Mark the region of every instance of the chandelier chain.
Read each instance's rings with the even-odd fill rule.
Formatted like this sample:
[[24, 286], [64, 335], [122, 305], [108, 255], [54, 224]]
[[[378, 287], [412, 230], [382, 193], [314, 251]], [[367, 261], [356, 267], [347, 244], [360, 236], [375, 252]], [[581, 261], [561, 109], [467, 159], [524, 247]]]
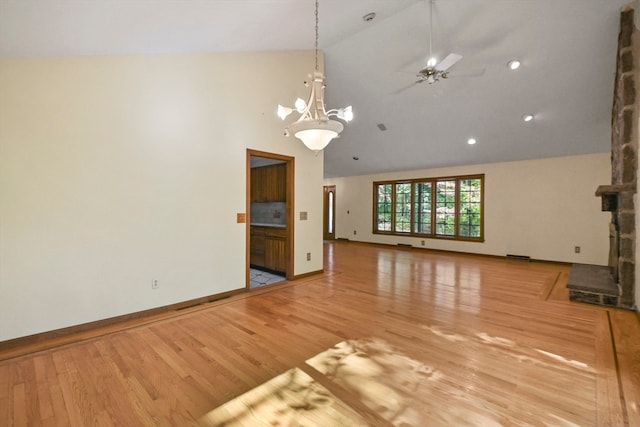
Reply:
[[315, 71], [319, 71], [318, 64], [318, 50], [319, 30], [318, 31], [319, 24], [319, 16], [318, 12], [319, 4], [318, 0], [316, 0], [315, 3]]
[[429, 26], [429, 56], [428, 60], [430, 60], [433, 58], [432, 51], [432, 37], [433, 17], [433, 0], [429, 0], [429, 21], [430, 19]]

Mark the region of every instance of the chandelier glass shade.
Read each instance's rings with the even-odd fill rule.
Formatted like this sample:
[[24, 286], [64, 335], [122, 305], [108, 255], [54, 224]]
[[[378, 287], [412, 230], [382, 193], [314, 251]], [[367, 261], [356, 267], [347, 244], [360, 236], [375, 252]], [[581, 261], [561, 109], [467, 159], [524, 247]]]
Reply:
[[320, 120], [307, 120], [300, 122], [296, 122], [289, 126], [289, 130], [298, 138], [310, 149], [315, 152], [322, 150], [330, 143], [332, 139], [337, 137], [343, 129], [343, 125], [339, 122], [334, 120], [328, 120], [324, 121]]
[[324, 74], [318, 70], [318, 1], [316, 0], [315, 5], [316, 26], [315, 53], [315, 70], [311, 82], [305, 82], [305, 86], [312, 88], [307, 102], [300, 98], [296, 100], [295, 107], [286, 107], [278, 105], [277, 115], [283, 120], [294, 111], [300, 114], [299, 118], [285, 129], [285, 136], [292, 134], [303, 142], [308, 148], [316, 153], [322, 150], [343, 131], [344, 127], [342, 123], [331, 118], [337, 118], [347, 122], [353, 120], [353, 112], [351, 106], [339, 109], [326, 110], [324, 100]]

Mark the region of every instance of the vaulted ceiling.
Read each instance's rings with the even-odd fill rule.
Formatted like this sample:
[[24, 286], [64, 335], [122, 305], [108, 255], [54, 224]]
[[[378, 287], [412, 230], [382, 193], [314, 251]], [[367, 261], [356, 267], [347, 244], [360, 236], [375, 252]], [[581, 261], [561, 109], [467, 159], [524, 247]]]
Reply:
[[[382, 172], [604, 152], [609, 151], [611, 111], [616, 49], [620, 11], [630, 0], [435, 0], [433, 4], [433, 54], [440, 60], [452, 51], [464, 57], [451, 69], [450, 78], [432, 84], [424, 83], [411, 86], [428, 55], [429, 4], [427, 0], [320, 0], [320, 47], [326, 54], [327, 107], [354, 106], [355, 118], [325, 151], [325, 177], [346, 176]], [[0, 0], [0, 56], [5, 57], [312, 49], [314, 45], [314, 0]], [[522, 61], [519, 70], [511, 71], [506, 65], [512, 58]], [[366, 23], [362, 16], [374, 11], [376, 18]], [[523, 114], [534, 114], [531, 122], [522, 121]], [[476, 145], [466, 144], [469, 138], [476, 138]]]

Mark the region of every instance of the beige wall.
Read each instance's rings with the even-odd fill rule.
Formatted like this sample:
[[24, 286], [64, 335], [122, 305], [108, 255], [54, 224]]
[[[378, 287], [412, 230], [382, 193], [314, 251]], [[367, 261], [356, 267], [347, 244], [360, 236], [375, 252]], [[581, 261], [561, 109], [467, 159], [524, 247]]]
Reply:
[[[503, 256], [507, 254], [526, 255], [534, 259], [606, 265], [608, 258], [608, 225], [611, 213], [601, 211], [600, 198], [595, 197], [595, 190], [603, 182], [609, 182], [611, 174], [609, 153], [579, 156], [404, 172], [324, 180], [326, 185], [336, 185], [336, 236], [361, 241], [389, 244], [403, 243], [421, 246], [421, 240], [425, 240], [426, 248]], [[479, 243], [378, 235], [372, 233], [372, 185], [373, 181], [475, 174], [485, 173], [485, 243]], [[574, 246], [581, 246], [581, 254], [575, 254]]]
[[[143, 310], [245, 287], [245, 226], [236, 222], [236, 213], [245, 211], [245, 165], [247, 148], [294, 156], [296, 169], [295, 275], [322, 269], [322, 154], [316, 157], [297, 140], [283, 137], [283, 124], [274, 113], [278, 103], [288, 104], [308, 94], [302, 83], [313, 66], [313, 52], [291, 52], [20, 59], [0, 60], [0, 341]], [[300, 211], [309, 211], [309, 221], [298, 221]], [[158, 279], [160, 288], [152, 291], [151, 280]], [[306, 252], [312, 252], [312, 261], [306, 261]]]

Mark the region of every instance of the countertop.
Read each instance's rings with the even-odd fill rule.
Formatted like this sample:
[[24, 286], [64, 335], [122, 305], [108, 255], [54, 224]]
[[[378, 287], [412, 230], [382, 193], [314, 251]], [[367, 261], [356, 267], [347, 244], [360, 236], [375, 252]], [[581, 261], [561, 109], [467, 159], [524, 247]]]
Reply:
[[264, 223], [259, 223], [253, 222], [249, 225], [254, 226], [266, 227], [277, 228], [286, 228], [286, 224], [282, 224]]

